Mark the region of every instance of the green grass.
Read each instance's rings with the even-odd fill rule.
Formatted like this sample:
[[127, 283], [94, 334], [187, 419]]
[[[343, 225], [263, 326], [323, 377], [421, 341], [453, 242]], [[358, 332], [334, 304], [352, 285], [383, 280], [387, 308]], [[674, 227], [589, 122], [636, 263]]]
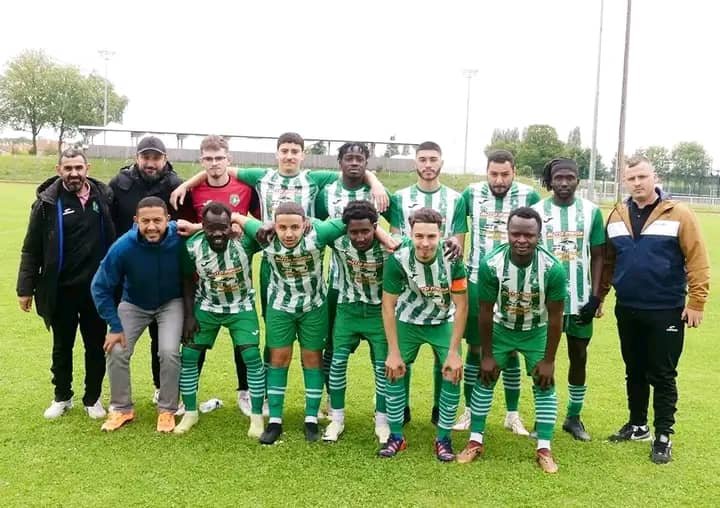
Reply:
[[[470, 506], [485, 503], [497, 506], [605, 506], [667, 505], [717, 506], [720, 502], [720, 480], [717, 473], [720, 419], [716, 401], [720, 304], [712, 298], [702, 328], [688, 332], [679, 370], [680, 395], [674, 462], [663, 467], [649, 463], [647, 442], [612, 445], [603, 441], [627, 419], [623, 367], [611, 311], [596, 323], [596, 335], [591, 343], [588, 374], [589, 389], [584, 419], [594, 441], [578, 444], [559, 429], [552, 447], [560, 465], [559, 475], [545, 477], [533, 463], [534, 442], [509, 435], [502, 427], [502, 391], [498, 387], [488, 426], [486, 458], [467, 466], [438, 464], [432, 452], [433, 430], [428, 421], [431, 403], [431, 354], [423, 350], [414, 372], [412, 398], [413, 420], [407, 428], [408, 450], [394, 460], [376, 460], [372, 418], [373, 382], [365, 344], [350, 361], [347, 426], [344, 436], [336, 445], [305, 444], [302, 432], [302, 382], [297, 360], [293, 362], [287, 399], [284, 443], [265, 449], [245, 436], [247, 422], [234, 405], [235, 383], [230, 344], [224, 333], [209, 356], [201, 383], [200, 399], [219, 395], [227, 407], [202, 417], [199, 424], [188, 436], [160, 435], [154, 432], [155, 411], [151, 403], [149, 342], [142, 338], [133, 361], [133, 382], [138, 421], [119, 431], [107, 435], [77, 407], [58, 421], [46, 422], [41, 414], [53, 396], [49, 370], [51, 338], [37, 315], [21, 313], [16, 303], [15, 289], [19, 252], [34, 191], [33, 185], [0, 183], [0, 196], [4, 212], [0, 218], [0, 235], [4, 246], [0, 254], [0, 320], [4, 324], [0, 360], [0, 497], [3, 506], [140, 506], [165, 504], [218, 506], [243, 505], [281, 506], [328, 505]], [[565, 344], [558, 353], [557, 372], [561, 419], [567, 401]], [[520, 410], [528, 426], [532, 423], [531, 385], [524, 379]], [[700, 214], [707, 239], [720, 235], [720, 216]], [[82, 345], [75, 348], [76, 404], [82, 394]], [[468, 433], [455, 434], [456, 449], [464, 445]], [[720, 267], [720, 251], [711, 252], [713, 267]], [[103, 398], [107, 404], [107, 380]], [[413, 177], [406, 174], [405, 186]]]

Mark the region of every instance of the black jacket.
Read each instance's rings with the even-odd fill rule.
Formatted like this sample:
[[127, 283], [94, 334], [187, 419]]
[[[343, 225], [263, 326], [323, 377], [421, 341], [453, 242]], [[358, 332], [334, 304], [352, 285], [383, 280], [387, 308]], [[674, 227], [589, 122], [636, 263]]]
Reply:
[[[118, 236], [120, 236], [132, 228], [133, 220], [138, 202], [145, 197], [154, 196], [158, 197], [169, 205], [170, 194], [182, 183], [182, 179], [176, 174], [170, 162], [167, 161], [163, 177], [157, 181], [150, 184], [146, 183], [140, 175], [136, 164], [122, 168], [116, 176], [112, 178], [109, 184], [113, 197], [111, 208], [112, 219]], [[173, 208], [169, 207], [170, 214], [173, 219], [177, 219], [179, 215]]]
[[[56, 306], [63, 231], [61, 222], [58, 228], [58, 217], [62, 217], [62, 208], [58, 199], [63, 180], [56, 176], [47, 180], [36, 189], [37, 198], [32, 207], [27, 232], [23, 244], [17, 284], [17, 296], [34, 296], [37, 313], [44, 318], [46, 326], [50, 327], [52, 316]], [[87, 178], [92, 194], [97, 196], [101, 209], [101, 218], [103, 245], [103, 256], [115, 239], [115, 230], [110, 212], [110, 205], [112, 201], [112, 192], [105, 184], [92, 178]]]

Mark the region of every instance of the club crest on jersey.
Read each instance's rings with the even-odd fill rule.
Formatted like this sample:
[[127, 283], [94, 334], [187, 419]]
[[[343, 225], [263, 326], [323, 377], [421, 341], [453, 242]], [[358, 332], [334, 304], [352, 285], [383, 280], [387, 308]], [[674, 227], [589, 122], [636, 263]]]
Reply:
[[229, 197], [229, 202], [232, 206], [236, 206], [240, 203], [240, 199], [239, 195], [235, 194], [231, 194]]
[[99, 213], [99, 207], [96, 201], [93, 201], [92, 205], [92, 209], [95, 213]]

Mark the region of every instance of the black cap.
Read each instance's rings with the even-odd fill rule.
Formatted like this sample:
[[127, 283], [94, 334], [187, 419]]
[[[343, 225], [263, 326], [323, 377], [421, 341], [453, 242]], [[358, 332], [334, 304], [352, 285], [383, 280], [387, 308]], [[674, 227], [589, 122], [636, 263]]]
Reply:
[[138, 154], [143, 153], [149, 151], [155, 151], [163, 155], [166, 155], [166, 149], [164, 144], [161, 139], [154, 136], [147, 136], [140, 140], [139, 144], [138, 142], [136, 153]]

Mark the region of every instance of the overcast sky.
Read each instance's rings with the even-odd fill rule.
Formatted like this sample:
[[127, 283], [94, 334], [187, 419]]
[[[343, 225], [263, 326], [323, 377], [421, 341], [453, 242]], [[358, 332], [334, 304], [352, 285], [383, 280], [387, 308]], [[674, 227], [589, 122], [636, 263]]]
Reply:
[[[462, 167], [467, 83], [461, 71], [466, 67], [480, 70], [472, 81], [468, 165], [474, 170], [484, 166], [483, 150], [494, 128], [523, 127], [537, 122], [553, 125], [563, 141], [572, 127], [580, 125], [584, 144], [591, 142], [600, 0], [408, 1], [224, 1], [220, 2], [108, 1], [33, 2], [31, 11], [22, 1], [3, 5], [0, 62], [5, 62], [26, 48], [42, 48], [59, 62], [77, 65], [83, 72], [105, 71], [99, 48], [116, 52], [108, 67], [109, 79], [130, 101], [122, 124], [133, 129], [212, 132], [275, 136], [290, 129], [309, 137], [385, 140], [394, 134], [401, 141], [437, 140], [443, 148], [447, 167]], [[634, 0], [633, 4], [626, 142], [627, 152], [652, 144], [671, 146], [682, 140], [702, 143], [720, 167], [720, 141], [715, 124], [720, 116], [716, 63], [718, 9], [713, 1]], [[617, 146], [625, 14], [625, 0], [606, 0], [605, 5], [598, 145], [605, 162], [609, 163]]]

